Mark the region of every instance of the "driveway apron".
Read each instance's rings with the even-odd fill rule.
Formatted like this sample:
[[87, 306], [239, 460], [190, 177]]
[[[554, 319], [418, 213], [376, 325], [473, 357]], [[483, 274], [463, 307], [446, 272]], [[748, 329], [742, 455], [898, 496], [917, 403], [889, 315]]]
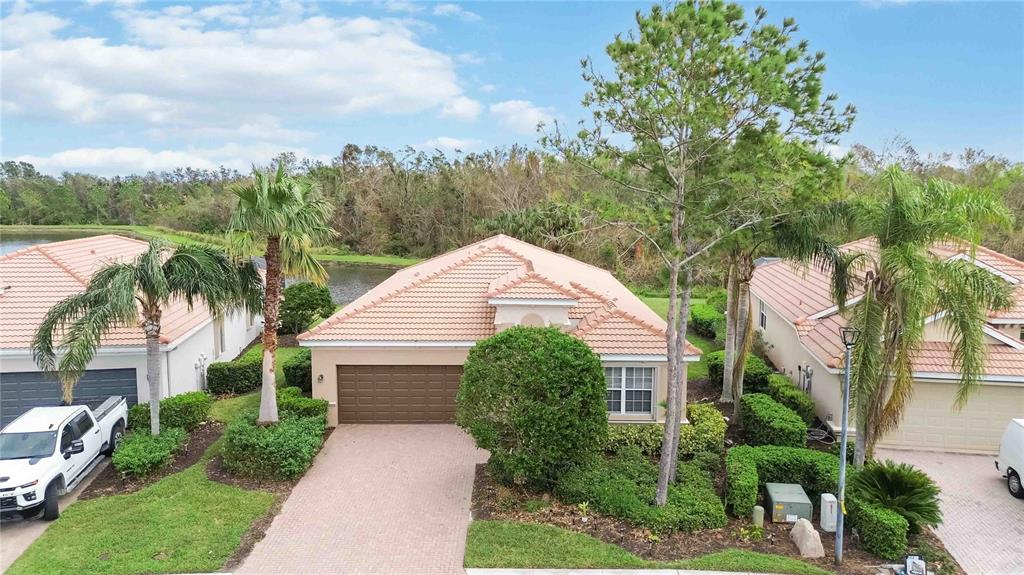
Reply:
[[293, 490], [280, 513], [237, 572], [242, 573], [432, 574], [462, 574], [466, 529], [470, 519], [470, 502], [476, 464], [486, 461], [487, 453], [476, 448], [469, 437], [454, 425], [342, 425], [335, 430], [310, 469]]
[[876, 459], [889, 459], [910, 464], [922, 470], [935, 480], [941, 489], [941, 507], [944, 522], [936, 531], [948, 550], [961, 565], [968, 575], [1020, 575], [1024, 570], [1024, 500], [1015, 499], [1008, 492], [1005, 481], [994, 467], [994, 456], [972, 455], [917, 451], [877, 450]]

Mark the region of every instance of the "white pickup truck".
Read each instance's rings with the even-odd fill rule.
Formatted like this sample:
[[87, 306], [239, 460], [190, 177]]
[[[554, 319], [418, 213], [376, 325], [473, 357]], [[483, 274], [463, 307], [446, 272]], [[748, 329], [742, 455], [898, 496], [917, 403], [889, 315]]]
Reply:
[[37, 407], [29, 410], [0, 430], [0, 514], [7, 515], [16, 513], [25, 518], [35, 517], [42, 510], [44, 520], [55, 520], [59, 515], [58, 498], [76, 487], [102, 459], [104, 455], [112, 454], [124, 435], [127, 421], [127, 403], [123, 397], [111, 396], [94, 411], [86, 406]]

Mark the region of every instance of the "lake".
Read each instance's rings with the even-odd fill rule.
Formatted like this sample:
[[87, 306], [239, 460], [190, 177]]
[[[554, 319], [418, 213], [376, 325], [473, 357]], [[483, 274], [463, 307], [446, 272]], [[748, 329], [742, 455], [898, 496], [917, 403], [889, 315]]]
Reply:
[[[392, 275], [395, 270], [390, 268], [365, 265], [354, 265], [335, 262], [322, 262], [328, 273], [328, 285], [334, 302], [340, 305], [347, 304], [365, 293]], [[106, 233], [102, 231], [91, 232], [85, 231], [59, 231], [47, 230], [39, 232], [0, 232], [0, 255], [4, 255], [30, 246], [99, 235]], [[135, 237], [132, 233], [121, 233], [126, 236]], [[287, 280], [286, 283], [293, 283], [294, 280]]]

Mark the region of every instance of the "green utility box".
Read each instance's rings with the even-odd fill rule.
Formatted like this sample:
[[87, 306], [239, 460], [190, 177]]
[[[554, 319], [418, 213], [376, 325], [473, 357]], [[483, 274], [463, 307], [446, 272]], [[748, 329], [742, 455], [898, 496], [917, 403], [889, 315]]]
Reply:
[[812, 504], [801, 486], [797, 484], [765, 483], [767, 505], [771, 511], [771, 520], [775, 523], [793, 523], [802, 518], [810, 520], [812, 513]]

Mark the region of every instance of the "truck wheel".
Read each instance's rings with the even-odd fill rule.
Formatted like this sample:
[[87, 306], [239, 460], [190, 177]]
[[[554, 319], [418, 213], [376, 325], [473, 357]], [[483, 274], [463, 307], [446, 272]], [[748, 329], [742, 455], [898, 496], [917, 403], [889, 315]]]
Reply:
[[56, 520], [59, 516], [59, 505], [58, 501], [59, 493], [57, 482], [55, 481], [48, 485], [45, 491], [43, 506], [43, 520], [50, 521]]
[[119, 422], [112, 428], [108, 444], [108, 448], [103, 451], [103, 455], [111, 456], [120, 444], [124, 436], [124, 427], [123, 423]]
[[1021, 479], [1019, 475], [1012, 469], [1007, 472], [1007, 484], [1009, 492], [1013, 497], [1024, 499], [1024, 486], [1022, 486]]

